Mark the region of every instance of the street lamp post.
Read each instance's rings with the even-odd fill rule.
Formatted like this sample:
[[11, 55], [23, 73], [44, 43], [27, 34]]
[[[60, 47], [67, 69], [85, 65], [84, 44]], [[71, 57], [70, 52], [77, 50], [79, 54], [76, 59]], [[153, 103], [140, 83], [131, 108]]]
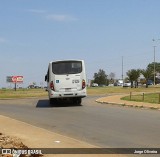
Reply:
[[[155, 84], [156, 73], [155, 64], [155, 52], [156, 46], [155, 45], [153, 46], [154, 50], [154, 73], [153, 71], [154, 75], [154, 86]], [[153, 42], [155, 42], [155, 39], [153, 39]]]
[[123, 55], [122, 58], [122, 75], [123, 87], [124, 85], [124, 80], [123, 69], [124, 71], [123, 66]]
[[155, 84], [155, 76], [156, 78], [155, 74], [156, 76], [155, 65], [155, 50], [156, 46], [152, 46], [154, 47], [154, 86]]

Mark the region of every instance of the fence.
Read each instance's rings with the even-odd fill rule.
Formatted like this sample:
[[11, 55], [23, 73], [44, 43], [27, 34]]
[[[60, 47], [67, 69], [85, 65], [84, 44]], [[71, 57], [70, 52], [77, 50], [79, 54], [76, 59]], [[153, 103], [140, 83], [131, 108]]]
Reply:
[[131, 92], [130, 93], [130, 97], [129, 98], [131, 102], [132, 100], [135, 101], [139, 101], [153, 103], [159, 103], [160, 105], [160, 93], [145, 93], [139, 94], [137, 95], [136, 93], [136, 95]]

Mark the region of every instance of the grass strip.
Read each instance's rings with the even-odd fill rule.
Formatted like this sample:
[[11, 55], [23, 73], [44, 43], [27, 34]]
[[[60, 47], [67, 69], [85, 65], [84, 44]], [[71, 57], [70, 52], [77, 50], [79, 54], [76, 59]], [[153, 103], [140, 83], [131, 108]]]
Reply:
[[144, 101], [143, 99], [143, 95], [142, 94], [134, 95], [131, 96], [131, 98], [130, 100], [130, 96], [126, 96], [121, 98], [121, 100], [131, 101], [142, 102], [151, 103], [155, 104], [159, 104], [160, 103], [159, 100], [160, 102], [159, 97], [159, 93], [147, 93], [149, 94], [144, 94]]

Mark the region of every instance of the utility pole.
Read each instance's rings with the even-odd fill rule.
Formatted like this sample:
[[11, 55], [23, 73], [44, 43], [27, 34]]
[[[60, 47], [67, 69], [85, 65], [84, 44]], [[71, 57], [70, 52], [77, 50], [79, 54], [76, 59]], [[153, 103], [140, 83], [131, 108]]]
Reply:
[[155, 84], [155, 76], [156, 78], [155, 74], [156, 76], [155, 64], [155, 50], [156, 46], [152, 46], [154, 47], [154, 86]]
[[[153, 62], [154, 66], [154, 73], [153, 71], [154, 77], [154, 86], [155, 84], [156, 73], [156, 69], [155, 65], [156, 67], [155, 63], [156, 65], [155, 60], [155, 52], [156, 48], [155, 43], [156, 40], [154, 38], [152, 39], [154, 46], [153, 44], [154, 52], [153, 50], [154, 54], [154, 64]], [[159, 40], [159, 39], [158, 38], [158, 40]]]
[[122, 78], [123, 84], [124, 86], [124, 82], [123, 73], [123, 55], [122, 58]]

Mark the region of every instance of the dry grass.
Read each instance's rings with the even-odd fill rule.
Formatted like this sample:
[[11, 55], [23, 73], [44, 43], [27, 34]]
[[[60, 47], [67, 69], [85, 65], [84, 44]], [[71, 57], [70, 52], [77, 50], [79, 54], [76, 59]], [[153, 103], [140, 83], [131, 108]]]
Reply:
[[[124, 93], [129, 94], [131, 92], [142, 92], [146, 93], [147, 92], [152, 93], [156, 93], [160, 92], [160, 86], [151, 86], [148, 88], [142, 87], [136, 88], [132, 88], [114, 87], [91, 87], [87, 88], [87, 94], [90, 95], [98, 95], [113, 94], [117, 94]], [[35, 97], [43, 97], [48, 96], [48, 92], [45, 91], [45, 89], [17, 89], [17, 91], [14, 91], [14, 89], [0, 89], [0, 97], [1, 99], [6, 98], [18, 98]]]
[[133, 94], [130, 99], [130, 96], [127, 96], [120, 99], [130, 101], [142, 102], [153, 103], [157, 104], [158, 103], [159, 105], [160, 101], [160, 94], [158, 93], [147, 93], [149, 94], [144, 94], [144, 98], [142, 94], [134, 95]]
[[34, 97], [40, 97], [47, 96], [47, 92], [43, 89], [17, 89], [17, 91], [15, 91], [12, 89], [8, 90], [10, 89], [6, 90], [0, 90], [0, 98], [19, 98]]
[[131, 92], [136, 93], [134, 92], [138, 93], [136, 92], [142, 92], [147, 93], [145, 92], [153, 93], [158, 92], [156, 93], [160, 92], [160, 86], [158, 85], [156, 86], [149, 86], [148, 88], [142, 87], [137, 88], [123, 87], [92, 87], [88, 88], [87, 92], [88, 92], [89, 95], [96, 95], [107, 94], [124, 93], [129, 94]]

